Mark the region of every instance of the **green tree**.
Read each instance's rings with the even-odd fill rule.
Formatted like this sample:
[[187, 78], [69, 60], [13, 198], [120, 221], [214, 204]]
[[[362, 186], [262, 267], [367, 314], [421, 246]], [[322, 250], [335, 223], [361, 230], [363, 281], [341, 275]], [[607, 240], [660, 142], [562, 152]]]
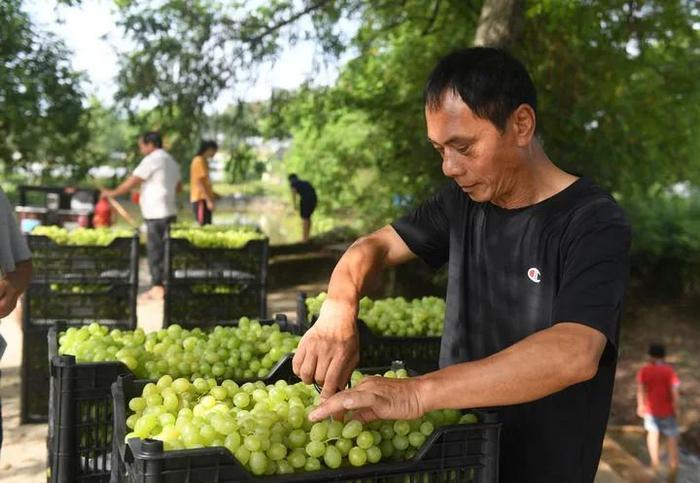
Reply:
[[0, 3], [0, 162], [5, 173], [16, 168], [25, 168], [36, 162], [42, 167], [41, 178], [47, 178], [58, 169], [62, 176], [80, 178], [94, 162], [84, 148], [90, 139], [89, 112], [83, 105], [84, 97], [80, 86], [83, 76], [70, 68], [70, 54], [62, 42], [49, 33], [39, 31], [22, 8], [21, 0], [6, 0]]

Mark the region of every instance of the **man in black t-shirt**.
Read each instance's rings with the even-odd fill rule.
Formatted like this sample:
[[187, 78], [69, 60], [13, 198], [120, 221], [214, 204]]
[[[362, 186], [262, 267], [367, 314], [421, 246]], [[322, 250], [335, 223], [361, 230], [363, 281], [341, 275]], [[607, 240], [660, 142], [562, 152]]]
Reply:
[[[309, 416], [313, 421], [350, 409], [358, 419], [411, 419], [438, 408], [495, 408], [501, 417], [500, 482], [577, 483], [594, 481], [609, 411], [619, 340], [619, 322], [627, 277], [630, 230], [624, 215], [612, 197], [588, 179], [566, 173], [551, 163], [536, 136], [536, 93], [526, 69], [509, 54], [494, 48], [473, 48], [453, 53], [440, 61], [428, 80], [425, 93], [428, 139], [441, 155], [443, 174], [452, 179], [430, 199], [404, 217], [353, 244], [335, 267], [318, 320], [301, 340], [292, 364], [304, 381], [323, 383], [323, 403]], [[355, 388], [337, 393], [345, 384], [358, 360], [358, 338], [355, 323], [359, 299], [369, 279], [382, 269], [417, 257], [436, 267], [448, 263], [447, 305], [439, 371], [409, 379], [366, 378]]]
[[296, 174], [290, 174], [288, 177], [293, 196], [293, 204], [296, 205], [296, 195], [299, 195], [300, 200], [299, 205], [299, 210], [302, 221], [302, 238], [303, 242], [309, 241], [311, 226], [311, 217], [317, 205], [317, 197], [315, 189], [308, 181], [300, 179]]

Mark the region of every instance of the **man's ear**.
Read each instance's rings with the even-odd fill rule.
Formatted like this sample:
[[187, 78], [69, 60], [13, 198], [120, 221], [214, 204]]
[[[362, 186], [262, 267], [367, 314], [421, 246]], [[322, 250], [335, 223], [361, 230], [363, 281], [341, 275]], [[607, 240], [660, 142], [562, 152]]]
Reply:
[[519, 147], [526, 147], [531, 143], [535, 135], [536, 125], [536, 116], [535, 112], [531, 106], [527, 104], [520, 104], [511, 115], [509, 120], [516, 142]]

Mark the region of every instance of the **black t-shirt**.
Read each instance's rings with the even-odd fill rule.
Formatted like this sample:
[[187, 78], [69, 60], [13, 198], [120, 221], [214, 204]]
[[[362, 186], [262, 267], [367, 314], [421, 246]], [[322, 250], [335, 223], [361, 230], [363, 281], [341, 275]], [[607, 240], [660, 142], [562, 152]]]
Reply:
[[533, 402], [498, 408], [503, 424], [501, 436], [500, 482], [565, 483], [593, 482], [596, 471], [609, 412], [615, 371], [620, 319], [627, 278], [630, 229], [624, 214], [612, 197], [586, 178], [580, 178], [561, 192], [535, 205], [509, 210], [487, 203], [475, 203], [451, 180], [439, 193], [392, 225], [413, 253], [435, 268], [448, 262], [447, 306], [440, 358], [440, 366], [481, 359], [504, 349], [532, 334], [561, 322], [576, 322], [595, 328], [607, 336], [608, 342], [594, 378]]
[[297, 179], [291, 183], [292, 188], [299, 194], [302, 203], [307, 202], [316, 202], [317, 198], [315, 190], [311, 184], [307, 181], [299, 179]]

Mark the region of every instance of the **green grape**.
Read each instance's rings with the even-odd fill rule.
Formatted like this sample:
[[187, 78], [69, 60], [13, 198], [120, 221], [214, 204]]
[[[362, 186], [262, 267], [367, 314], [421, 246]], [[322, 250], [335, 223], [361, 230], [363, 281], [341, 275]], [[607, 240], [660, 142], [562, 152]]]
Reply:
[[362, 466], [366, 464], [367, 460], [367, 454], [364, 448], [357, 447], [352, 447], [349, 452], [348, 459], [351, 465], [356, 466]]
[[326, 439], [328, 434], [329, 425], [328, 421], [323, 421], [314, 423], [310, 431], [310, 439], [313, 441], [322, 441]]
[[278, 461], [284, 459], [287, 455], [287, 448], [283, 444], [279, 443], [272, 443], [266, 453], [269, 458], [274, 461]]
[[371, 463], [378, 463], [382, 458], [383, 454], [379, 447], [377, 446], [372, 446], [366, 450], [367, 458], [368, 462]]
[[254, 451], [250, 454], [250, 458], [248, 463], [251, 470], [254, 475], [259, 476], [265, 474], [268, 466], [268, 460], [266, 456], [263, 452], [258, 451]]
[[349, 439], [344, 438], [340, 438], [335, 441], [335, 445], [338, 449], [343, 457], [347, 456], [350, 450], [353, 446], [353, 442]]
[[236, 432], [231, 432], [233, 433], [228, 434], [224, 442], [224, 445], [230, 452], [235, 454], [237, 450], [241, 447], [241, 439], [240, 434]]
[[398, 434], [396, 434], [392, 440], [392, 442], [394, 446], [397, 450], [404, 450], [408, 448], [409, 444], [408, 438], [405, 436]]
[[362, 423], [356, 420], [352, 420], [347, 422], [344, 427], [341, 433], [343, 438], [352, 439], [356, 438], [362, 431], [363, 427], [362, 428]]
[[473, 424], [478, 423], [478, 418], [475, 414], [471, 413], [467, 413], [462, 416], [459, 420], [459, 424]]
[[307, 456], [306, 461], [304, 468], [305, 471], [317, 471], [321, 469], [321, 463], [319, 459], [315, 457], [308, 457]]
[[254, 435], [250, 435], [245, 437], [244, 442], [244, 446], [252, 452], [258, 451], [261, 449], [262, 445], [261, 439]]
[[143, 411], [146, 407], [146, 401], [141, 397], [135, 397], [129, 401], [129, 407], [132, 411], [137, 412]]
[[340, 451], [334, 446], [327, 446], [323, 456], [323, 460], [328, 467], [332, 469], [336, 469], [340, 467], [342, 462], [342, 457]]
[[428, 436], [433, 433], [434, 429], [434, 424], [429, 421], [426, 421], [422, 422], [419, 428], [420, 432], [426, 436]]
[[409, 434], [411, 428], [409, 422], [404, 420], [399, 420], [394, 423], [393, 428], [394, 431], [396, 435], [405, 436]]
[[336, 439], [342, 436], [343, 423], [336, 421], [332, 421], [328, 424], [327, 435], [327, 439]]
[[304, 450], [299, 448], [292, 450], [292, 451], [287, 458], [287, 460], [292, 467], [296, 469], [299, 469], [304, 467], [306, 463], [306, 454]]
[[294, 469], [292, 465], [287, 461], [283, 460], [279, 461], [277, 461], [277, 469], [276, 474], [283, 475], [288, 474], [292, 474], [294, 473]]
[[410, 446], [417, 448], [421, 447], [425, 441], [426, 437], [422, 432], [412, 432], [408, 435], [408, 439]]
[[319, 441], [312, 440], [305, 446], [305, 451], [307, 455], [313, 457], [318, 458], [322, 457], [325, 452], [326, 446], [323, 442]]
[[240, 446], [234, 453], [234, 455], [239, 462], [244, 466], [248, 464], [251, 454], [251, 452], [244, 446]]
[[307, 437], [306, 432], [300, 429], [295, 429], [290, 432], [288, 437], [290, 448], [302, 448], [306, 445]]
[[356, 445], [365, 450], [374, 444], [374, 438], [371, 432], [367, 431], [363, 431], [356, 437]]

